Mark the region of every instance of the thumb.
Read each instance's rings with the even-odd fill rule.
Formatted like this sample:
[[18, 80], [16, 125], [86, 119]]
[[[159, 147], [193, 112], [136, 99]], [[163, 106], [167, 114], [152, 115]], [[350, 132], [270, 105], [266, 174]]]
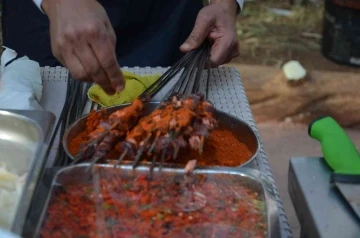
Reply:
[[213, 19], [208, 17], [202, 17], [200, 14], [196, 20], [195, 25], [191, 33], [185, 42], [180, 46], [180, 50], [183, 52], [187, 52], [192, 50], [195, 49], [201, 45], [211, 31], [213, 27]]

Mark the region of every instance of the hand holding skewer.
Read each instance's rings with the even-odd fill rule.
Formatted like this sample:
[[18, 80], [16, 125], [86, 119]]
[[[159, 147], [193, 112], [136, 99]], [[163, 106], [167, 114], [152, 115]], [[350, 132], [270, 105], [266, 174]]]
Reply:
[[[122, 159], [128, 158], [133, 159], [133, 167], [135, 168], [143, 155], [152, 156], [153, 167], [157, 161], [159, 155], [161, 167], [165, 161], [170, 158], [176, 159], [179, 150], [188, 146], [201, 154], [202, 152], [205, 139], [216, 126], [217, 122], [213, 117], [214, 107], [206, 100], [204, 95], [196, 93], [199, 88], [202, 74], [206, 66], [210, 70], [210, 64], [209, 43], [204, 43], [203, 47], [194, 51], [188, 53], [156, 82], [151, 86], [137, 99], [129, 106], [115, 112], [110, 115], [107, 120], [99, 124], [98, 128], [89, 135], [89, 141], [80, 152], [74, 163], [84, 158], [84, 155], [91, 156], [92, 162], [90, 168], [97, 162], [104, 158], [114, 148], [121, 154], [115, 166], [121, 163]], [[148, 116], [141, 118], [141, 115], [146, 105], [154, 95], [172, 79], [182, 68], [184, 66], [184, 70], [180, 78], [170, 92], [174, 92], [166, 96], [166, 100], [161, 103], [159, 107]], [[209, 70], [205, 83], [207, 87], [210, 75]]]

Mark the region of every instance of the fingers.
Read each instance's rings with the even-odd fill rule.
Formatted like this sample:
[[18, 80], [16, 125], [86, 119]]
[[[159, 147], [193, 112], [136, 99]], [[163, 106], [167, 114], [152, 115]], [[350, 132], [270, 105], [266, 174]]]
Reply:
[[87, 78], [87, 74], [83, 66], [78, 58], [74, 52], [72, 52], [70, 48], [63, 50], [63, 56], [61, 60], [62, 64], [66, 66], [71, 73], [72, 77], [73, 77], [80, 80], [87, 81], [91, 82], [92, 81], [88, 76]]
[[97, 1], [80, 0], [74, 1], [61, 1], [61, 3], [52, 5], [52, 10], [48, 15], [50, 22], [50, 33], [52, 50], [56, 58], [66, 66], [70, 71], [74, 78], [82, 80], [97, 82], [107, 93], [114, 93], [115, 90], [120, 91], [124, 88], [124, 81], [117, 60], [115, 53], [116, 41], [116, 36], [110, 22], [105, 10]]
[[54, 55], [61, 63], [63, 65], [69, 70], [74, 78], [77, 79], [85, 81], [89, 81], [91, 82], [92, 80], [88, 78], [84, 68], [83, 67], [80, 61], [70, 47], [63, 48], [63, 50], [60, 50], [62, 49], [55, 46], [63, 45], [62, 44], [60, 40], [58, 40], [57, 44], [52, 44], [52, 50]]
[[112, 44], [115, 49], [116, 45], [116, 35], [113, 28], [110, 23], [110, 21], [109, 19], [106, 23], [105, 21], [105, 26], [106, 26], [109, 37]]
[[230, 61], [225, 63], [228, 63], [233, 59], [239, 56], [240, 55], [239, 44], [237, 44], [239, 43], [235, 44], [233, 50], [231, 50], [230, 55], [228, 58], [228, 61]]
[[92, 23], [82, 27], [80, 31], [73, 28], [68, 28], [66, 32], [57, 40], [53, 50], [54, 54], [70, 71], [74, 78], [86, 81], [92, 81], [100, 85], [106, 93], [113, 94], [117, 91], [123, 90], [124, 86], [124, 80], [118, 64], [115, 52], [116, 36], [112, 28], [113, 27], [106, 27], [104, 23], [96, 24]]
[[187, 40], [181, 45], [180, 50], [183, 52], [187, 52], [196, 48], [200, 46], [204, 40], [208, 37], [212, 44], [211, 55], [211, 63], [212, 67], [217, 67], [222, 64], [231, 61], [231, 59], [238, 56], [239, 52], [238, 41], [236, 33], [231, 26], [232, 24], [229, 20], [220, 14], [218, 14], [218, 9], [214, 7], [203, 8], [200, 12], [196, 20], [193, 30]]
[[76, 55], [82, 63], [82, 65], [86, 73], [86, 76], [90, 78], [93, 82], [95, 82], [101, 86], [106, 93], [111, 95], [115, 93], [115, 91], [110, 82], [110, 81], [98, 62], [96, 57], [92, 50], [91, 46], [86, 42], [81, 43], [83, 44], [78, 44], [76, 48], [75, 49], [75, 53]]
[[[84, 28], [81, 34], [74, 30], [68, 30], [64, 36], [70, 47], [71, 45], [76, 56], [64, 55], [64, 59], [68, 67], [74, 78], [81, 80], [88, 81], [92, 81], [98, 84], [103, 88], [106, 93], [110, 94], [114, 94], [115, 92], [114, 88], [112, 88], [110, 81], [105, 74], [102, 69], [94, 53], [93, 53], [91, 45], [88, 42], [86, 38], [89, 37], [89, 33], [94, 34], [95, 30], [100, 36], [101, 32], [101, 27], [95, 27], [91, 28]], [[69, 57], [75, 57], [77, 62], [78, 60], [82, 66], [82, 68], [85, 73], [75, 73], [78, 71], [72, 72], [77, 69], [73, 67], [74, 60]]]
[[239, 56], [239, 47], [237, 39], [231, 36], [231, 34], [229, 34], [217, 39], [216, 40], [212, 47], [211, 52], [211, 63], [212, 67], [217, 67], [225, 63], [232, 61], [230, 60], [236, 57]]
[[239, 52], [239, 47], [237, 43], [236, 46], [235, 44], [232, 50], [231, 49], [228, 56], [226, 60], [221, 64], [227, 64], [231, 62], [232, 60], [240, 55]]
[[180, 46], [180, 50], [183, 52], [187, 52], [199, 47], [206, 38], [211, 31], [214, 25], [215, 21], [215, 15], [207, 14], [202, 10], [201, 10], [198, 15], [196, 20], [195, 25], [191, 33], [185, 42]]
[[112, 28], [107, 23], [107, 26], [104, 24], [101, 31], [95, 31], [100, 27], [89, 28], [89, 34], [90, 36], [87, 41], [91, 47], [92, 53], [94, 54], [94, 58], [98, 64], [98, 68], [102, 69], [107, 79], [106, 82], [103, 78], [99, 84], [101, 83], [106, 87], [110, 86], [117, 91], [122, 91], [124, 88], [125, 82], [119, 66], [115, 52], [116, 38]]
[[104, 71], [106, 75], [110, 82], [110, 84], [117, 92], [124, 90], [125, 82], [119, 66], [115, 52], [115, 48], [112, 43], [110, 37], [101, 37], [99, 38], [94, 38], [90, 40], [92, 47], [94, 53], [101, 67]]

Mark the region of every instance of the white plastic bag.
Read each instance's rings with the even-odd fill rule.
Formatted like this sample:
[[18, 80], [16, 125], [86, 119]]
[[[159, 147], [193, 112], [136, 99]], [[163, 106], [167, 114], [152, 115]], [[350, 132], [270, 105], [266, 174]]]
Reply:
[[11, 232], [4, 230], [0, 228], [0, 237], [3, 238], [19, 238], [21, 237]]
[[[0, 91], [0, 109], [27, 110], [43, 110], [39, 103], [42, 95], [42, 81], [39, 64], [25, 56], [20, 58], [16, 59], [17, 54], [14, 50], [4, 47], [5, 49], [1, 57], [1, 68]], [[15, 58], [15, 60], [7, 65], [6, 64]]]

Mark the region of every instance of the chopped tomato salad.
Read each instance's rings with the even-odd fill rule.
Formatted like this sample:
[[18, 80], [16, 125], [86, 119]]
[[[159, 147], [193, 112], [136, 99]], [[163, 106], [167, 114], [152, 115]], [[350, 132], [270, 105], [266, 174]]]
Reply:
[[109, 168], [101, 168], [93, 176], [92, 183], [60, 186], [55, 189], [50, 201], [41, 230], [41, 237], [61, 238], [66, 237], [79, 238], [106, 237], [122, 237], [126, 238], [145, 237], [171, 237], [175, 238], [198, 237], [249, 237], [254, 238], [267, 236], [266, 212], [262, 197], [258, 193], [242, 184], [239, 176], [223, 174], [197, 174], [187, 175], [172, 173], [157, 174], [151, 177], [143, 172], [137, 172], [113, 170]]

